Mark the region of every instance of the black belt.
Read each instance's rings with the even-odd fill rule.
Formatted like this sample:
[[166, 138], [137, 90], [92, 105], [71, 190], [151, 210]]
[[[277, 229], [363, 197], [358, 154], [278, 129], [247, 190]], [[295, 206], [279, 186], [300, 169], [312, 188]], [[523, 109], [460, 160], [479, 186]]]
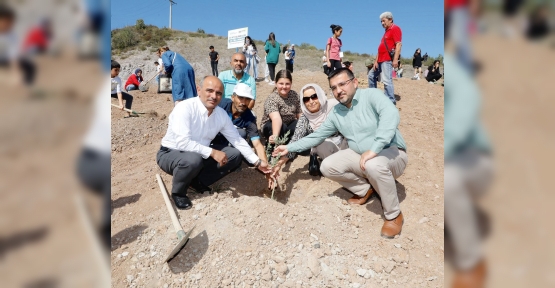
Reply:
[[406, 150], [406, 149], [398, 147], [398, 149], [404, 151], [406, 153], [407, 153]]

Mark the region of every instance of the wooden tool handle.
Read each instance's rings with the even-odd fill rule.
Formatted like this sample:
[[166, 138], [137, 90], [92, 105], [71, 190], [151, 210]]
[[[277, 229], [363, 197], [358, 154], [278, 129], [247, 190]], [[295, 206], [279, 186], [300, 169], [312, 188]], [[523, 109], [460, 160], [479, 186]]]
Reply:
[[156, 176], [161, 192], [163, 195], [167, 209], [168, 209], [175, 231], [178, 232], [183, 229], [179, 222], [172, 205], [169, 199], [168, 194], [166, 190], [162, 180], [159, 174], [156, 174]]
[[[126, 111], [132, 113], [133, 113], [133, 111], [129, 109], [125, 108], [124, 107], [124, 111]], [[121, 107], [117, 105], [113, 104], [110, 104], [113, 106], [121, 109]]]

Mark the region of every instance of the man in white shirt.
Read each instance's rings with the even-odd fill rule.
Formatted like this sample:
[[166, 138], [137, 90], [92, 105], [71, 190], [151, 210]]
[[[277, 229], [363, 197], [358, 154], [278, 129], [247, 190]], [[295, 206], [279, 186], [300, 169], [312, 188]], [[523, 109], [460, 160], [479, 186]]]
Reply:
[[[243, 157], [261, 171], [266, 174], [271, 171], [267, 163], [259, 158], [252, 150], [248, 144], [238, 133], [226, 111], [218, 106], [223, 94], [223, 85], [220, 79], [214, 76], [206, 76], [201, 82], [197, 89], [199, 97], [190, 98], [176, 105], [169, 117], [168, 131], [161, 141], [161, 147], [157, 155], [157, 162], [162, 170], [173, 176], [172, 185], [172, 197], [178, 209], [189, 209], [193, 206], [186, 194], [189, 187], [200, 193], [211, 189], [205, 185], [210, 185], [234, 171], [240, 166]], [[210, 143], [218, 133], [222, 133], [233, 146], [214, 145], [210, 148]]]

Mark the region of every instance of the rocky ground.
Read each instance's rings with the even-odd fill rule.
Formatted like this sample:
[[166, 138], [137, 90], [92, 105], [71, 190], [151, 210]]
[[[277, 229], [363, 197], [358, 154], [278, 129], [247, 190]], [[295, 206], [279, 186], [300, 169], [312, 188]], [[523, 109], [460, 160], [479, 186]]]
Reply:
[[[154, 86], [147, 92], [134, 91], [133, 110], [157, 112], [140, 118], [123, 118], [124, 114], [116, 109], [112, 109], [112, 287], [444, 287], [443, 209], [443, 86], [403, 78], [394, 81], [401, 117], [400, 130], [408, 145], [409, 163], [397, 186], [405, 221], [402, 234], [394, 240], [380, 238], [383, 214], [380, 201], [375, 197], [363, 206], [351, 206], [345, 201], [353, 195], [333, 181], [308, 175], [308, 157], [301, 156], [284, 166], [275, 201], [270, 199], [271, 194], [262, 175], [244, 164], [242, 170], [228, 176], [212, 186], [218, 193], [201, 195], [190, 191], [194, 207], [186, 211], [176, 210], [182, 226], [187, 230], [196, 225], [188, 244], [168, 265], [163, 261], [178, 241], [155, 177], [160, 172], [167, 188], [171, 190], [171, 177], [159, 169], [155, 161], [155, 156], [167, 128], [167, 118], [173, 107], [170, 94], [157, 94]], [[297, 91], [308, 82], [328, 87], [326, 76], [319, 71], [300, 70], [293, 73], [293, 89]], [[255, 115], [262, 115], [263, 103], [273, 88], [264, 82], [258, 82]], [[368, 87], [364, 74], [360, 72], [361, 87]]]

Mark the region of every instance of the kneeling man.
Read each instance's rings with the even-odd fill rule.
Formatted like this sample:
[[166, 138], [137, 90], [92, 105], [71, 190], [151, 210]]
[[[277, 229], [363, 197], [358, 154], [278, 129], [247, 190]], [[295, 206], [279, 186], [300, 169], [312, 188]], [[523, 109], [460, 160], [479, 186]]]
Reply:
[[[187, 195], [187, 189], [190, 187], [201, 193], [209, 189], [206, 185], [211, 185], [239, 167], [243, 157], [261, 171], [265, 173], [270, 172], [266, 161], [262, 161], [252, 150], [248, 144], [238, 133], [226, 111], [218, 106], [223, 96], [223, 84], [216, 76], [207, 76], [201, 82], [197, 90], [199, 97], [194, 97], [183, 101], [176, 105], [169, 117], [168, 130], [161, 142], [161, 147], [157, 154], [157, 162], [162, 170], [173, 176], [172, 185], [172, 197], [178, 209], [189, 209], [193, 206]], [[209, 145], [219, 132], [234, 146], [220, 145]]]
[[385, 217], [385, 222], [381, 230], [382, 237], [391, 238], [400, 233], [403, 225], [403, 216], [400, 209], [395, 180], [402, 175], [407, 164], [406, 146], [398, 128], [400, 120], [398, 111], [394, 104], [387, 98], [381, 90], [375, 88], [359, 89], [357, 80], [349, 69], [343, 68], [331, 72], [328, 78], [330, 86], [335, 98], [342, 105], [336, 105], [318, 130], [296, 142], [280, 146], [275, 149], [273, 156], [279, 154], [284, 155], [289, 152], [299, 152], [319, 145], [326, 139], [337, 132], [341, 133], [348, 142], [349, 149], [339, 151], [326, 158], [322, 163], [320, 169], [324, 176], [337, 182], [356, 195], [347, 202], [362, 205], [367, 201], [374, 190], [380, 195]]

